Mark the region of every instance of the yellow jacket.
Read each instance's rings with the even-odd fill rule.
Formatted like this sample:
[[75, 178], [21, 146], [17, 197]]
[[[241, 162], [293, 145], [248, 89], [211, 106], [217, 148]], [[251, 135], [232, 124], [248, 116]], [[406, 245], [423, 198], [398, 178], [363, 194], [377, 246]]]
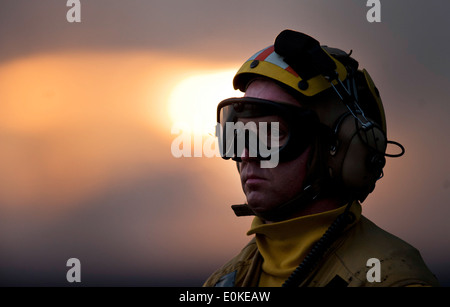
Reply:
[[[300, 286], [309, 287], [341, 286], [358, 287], [385, 287], [408, 286], [439, 286], [438, 281], [425, 264], [418, 250], [402, 240], [383, 230], [362, 215], [359, 214], [353, 223], [347, 227], [343, 233], [332, 245], [315, 268]], [[219, 286], [254, 287], [260, 285], [260, 277], [262, 272], [263, 258], [258, 248], [257, 239], [253, 238], [242, 250], [239, 254], [210, 276], [203, 286], [208, 287]], [[378, 258], [380, 265], [380, 281], [369, 281], [367, 277], [371, 266], [367, 266], [370, 258]], [[359, 205], [356, 210], [361, 210]]]

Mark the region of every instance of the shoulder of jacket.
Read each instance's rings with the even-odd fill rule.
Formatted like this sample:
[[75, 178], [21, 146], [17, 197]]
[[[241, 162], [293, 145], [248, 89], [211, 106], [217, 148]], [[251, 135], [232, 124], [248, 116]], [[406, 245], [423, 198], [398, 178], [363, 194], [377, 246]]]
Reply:
[[[219, 282], [222, 277], [235, 272], [241, 271], [245, 271], [250, 265], [255, 255], [258, 251], [255, 238], [253, 238], [238, 254], [211, 275], [204, 284], [203, 287], [213, 287]], [[241, 276], [237, 276], [238, 278]]]
[[[430, 271], [424, 262], [418, 250], [403, 240], [382, 229], [362, 215], [360, 221], [357, 223], [345, 233], [337, 248], [333, 253], [351, 277], [350, 281], [366, 286], [404, 286], [412, 284], [434, 285], [438, 285], [436, 278]], [[380, 266], [380, 282], [368, 282], [367, 277], [367, 273], [371, 268], [374, 262], [379, 262]]]

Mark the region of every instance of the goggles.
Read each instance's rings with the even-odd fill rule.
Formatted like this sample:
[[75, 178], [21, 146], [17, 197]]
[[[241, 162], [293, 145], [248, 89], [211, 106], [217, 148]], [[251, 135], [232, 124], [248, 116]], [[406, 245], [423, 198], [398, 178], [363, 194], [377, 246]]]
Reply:
[[317, 116], [313, 111], [297, 106], [257, 98], [244, 97], [240, 98], [229, 98], [219, 103], [217, 110], [217, 124], [216, 134], [222, 158], [241, 162], [245, 148], [249, 157], [261, 160], [270, 160], [277, 156], [279, 162], [292, 160], [301, 155], [312, 142], [316, 134], [319, 121]]

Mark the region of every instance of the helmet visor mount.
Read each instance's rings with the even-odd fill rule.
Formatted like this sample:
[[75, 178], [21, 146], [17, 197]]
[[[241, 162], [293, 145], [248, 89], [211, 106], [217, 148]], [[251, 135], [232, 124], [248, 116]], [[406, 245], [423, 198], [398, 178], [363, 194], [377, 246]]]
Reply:
[[260, 160], [271, 160], [275, 155], [280, 162], [289, 161], [301, 155], [312, 142], [316, 131], [315, 127], [318, 123], [318, 119], [315, 113], [309, 110], [293, 105], [256, 98], [244, 97], [227, 99], [219, 103], [217, 110], [217, 129], [216, 133], [222, 158], [240, 162], [246, 148], [248, 157]]

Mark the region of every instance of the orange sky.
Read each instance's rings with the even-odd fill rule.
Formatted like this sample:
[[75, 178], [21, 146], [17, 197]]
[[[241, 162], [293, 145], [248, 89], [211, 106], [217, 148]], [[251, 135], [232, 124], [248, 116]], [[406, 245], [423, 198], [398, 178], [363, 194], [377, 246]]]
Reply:
[[[37, 252], [37, 263], [44, 267], [48, 265], [44, 251], [53, 250], [52, 257], [62, 257], [58, 250], [67, 248], [94, 260], [105, 248], [86, 250], [86, 246], [101, 241], [112, 254], [112, 266], [123, 257], [129, 257], [128, 262], [132, 269], [150, 273], [156, 268], [148, 263], [149, 258], [161, 269], [161, 261], [167, 261], [167, 256], [182, 251], [206, 262], [225, 261], [223, 243], [245, 242], [244, 232], [247, 226], [233, 227], [219, 243], [213, 235], [217, 224], [213, 216], [221, 212], [227, 216], [224, 220], [236, 224], [228, 205], [243, 200], [234, 167], [218, 158], [174, 159], [170, 151], [173, 137], [170, 130], [173, 123], [168, 113], [168, 98], [170, 91], [180, 80], [194, 72], [205, 71], [209, 63], [193, 62], [155, 53], [131, 52], [104, 54], [83, 52], [38, 55], [4, 63], [0, 68], [0, 100], [3, 106], [0, 128], [3, 147], [0, 153], [0, 167], [3, 171], [0, 177], [0, 208], [5, 219], [1, 227], [3, 235], [2, 249], [12, 253], [10, 260], [13, 267], [27, 261], [25, 256]], [[80, 231], [72, 228], [81, 227], [80, 245], [73, 246], [63, 238], [71, 237]], [[197, 238], [199, 244], [193, 244], [179, 239], [181, 234]], [[201, 249], [200, 243], [209, 245], [211, 252], [197, 256], [197, 249]], [[136, 256], [122, 255], [123, 245], [128, 245]], [[105, 270], [101, 267], [93, 268], [94, 272]], [[217, 71], [230, 67], [216, 66]], [[107, 217], [120, 220], [111, 223]], [[111, 234], [98, 237], [98, 232]], [[36, 232], [47, 235], [36, 237]], [[127, 210], [127, 218], [121, 215]], [[225, 192], [221, 186], [228, 186]]]
[[[5, 205], [22, 206], [31, 206], [47, 194], [49, 198], [44, 201], [60, 206], [62, 202], [73, 203], [104, 185], [118, 173], [122, 175], [132, 174], [144, 165], [153, 167], [170, 158], [170, 145], [165, 148], [161, 145], [173, 140], [169, 130], [173, 124], [168, 111], [168, 98], [170, 91], [185, 76], [201, 70], [206, 64], [200, 62], [194, 63], [159, 54], [130, 52], [112, 54], [78, 53], [38, 55], [5, 63], [0, 68], [0, 99], [2, 103], [2, 112], [0, 116], [1, 130], [6, 141], [1, 157], [1, 162], [11, 175], [0, 187]], [[56, 183], [59, 187], [49, 195], [48, 190]]]
[[[169, 97], [173, 88], [187, 77], [201, 73], [235, 69], [254, 52], [272, 43], [276, 34], [284, 28], [304, 30], [320, 38], [322, 43], [355, 50], [354, 54], [370, 72], [381, 92], [387, 115], [389, 136], [407, 147], [404, 158], [388, 160], [384, 177], [363, 205], [363, 213], [379, 225], [418, 247], [436, 274], [450, 279], [450, 268], [447, 264], [450, 248], [447, 238], [450, 194], [448, 97], [449, 79], [438, 59], [449, 49], [446, 43], [436, 48], [430, 36], [449, 42], [439, 8], [430, 4], [425, 29], [416, 29], [417, 37], [404, 30], [416, 27], [413, 17], [422, 16], [418, 6], [411, 5], [410, 14], [401, 14], [403, 5], [383, 4], [383, 21], [380, 25], [368, 24], [364, 18], [366, 8], [349, 1], [340, 6], [322, 1], [290, 3], [267, 1], [257, 7], [240, 1], [223, 2], [195, 0], [196, 6], [168, 1], [135, 2], [124, 8], [119, 1], [110, 6], [99, 3], [85, 3], [81, 25], [68, 25], [64, 19], [66, 7], [57, 7], [50, 1], [41, 1], [25, 13], [16, 2], [0, 3], [0, 19], [9, 27], [1, 27], [0, 36], [5, 38], [0, 47], [0, 285], [46, 283], [59, 285], [66, 272], [65, 261], [72, 257], [80, 257], [88, 284], [195, 285], [240, 249], [249, 238], [245, 234], [252, 218], [235, 218], [229, 206], [244, 200], [234, 163], [217, 158], [174, 158], [170, 151], [174, 135], [170, 134], [173, 123], [168, 110]], [[252, 19], [245, 13], [253, 9], [256, 18]], [[169, 20], [158, 15], [173, 14]]]

